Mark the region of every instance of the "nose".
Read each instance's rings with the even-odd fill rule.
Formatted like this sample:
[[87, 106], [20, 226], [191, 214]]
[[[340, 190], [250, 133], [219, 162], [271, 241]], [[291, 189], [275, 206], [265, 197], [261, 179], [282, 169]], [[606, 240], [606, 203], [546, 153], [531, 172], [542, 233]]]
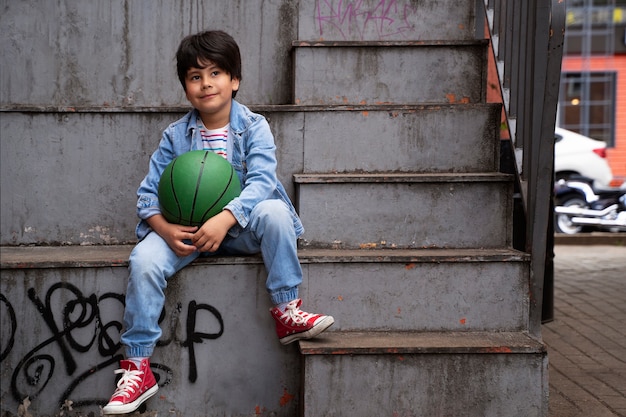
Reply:
[[202, 88], [205, 89], [207, 89], [211, 87], [211, 84], [210, 77], [204, 77], [203, 80]]

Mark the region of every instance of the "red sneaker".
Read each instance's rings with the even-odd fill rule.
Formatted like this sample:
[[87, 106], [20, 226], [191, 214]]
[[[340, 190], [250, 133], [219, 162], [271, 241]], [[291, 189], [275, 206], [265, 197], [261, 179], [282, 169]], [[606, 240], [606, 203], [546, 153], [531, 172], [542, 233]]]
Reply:
[[297, 299], [288, 303], [284, 313], [278, 307], [273, 307], [270, 311], [276, 323], [276, 331], [281, 343], [285, 345], [301, 339], [309, 339], [318, 335], [329, 327], [334, 323], [333, 317], [319, 314], [314, 314], [303, 312], [299, 308], [302, 303], [301, 299]]
[[158, 385], [150, 367], [149, 359], [143, 359], [138, 370], [134, 362], [127, 360], [120, 361], [120, 369], [113, 371], [117, 374], [122, 374], [122, 378], [118, 381], [116, 390], [113, 394], [109, 402], [102, 410], [104, 414], [121, 414], [130, 413], [138, 409], [140, 405], [156, 393], [158, 389]]

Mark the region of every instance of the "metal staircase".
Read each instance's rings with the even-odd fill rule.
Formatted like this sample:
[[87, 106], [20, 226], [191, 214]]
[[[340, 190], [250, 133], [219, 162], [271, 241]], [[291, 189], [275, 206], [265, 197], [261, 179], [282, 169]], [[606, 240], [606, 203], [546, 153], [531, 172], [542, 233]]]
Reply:
[[[263, 24], [281, 24], [281, 32], [290, 36], [290, 54], [280, 49], [276, 56], [291, 55], [291, 79], [289, 104], [258, 103], [249, 107], [267, 116], [278, 143], [279, 173], [306, 226], [299, 253], [304, 273], [302, 293], [305, 308], [334, 315], [337, 323], [321, 338], [284, 347], [275, 339], [264, 284], [264, 268], [260, 257], [211, 258], [198, 260], [170, 280], [163, 320], [164, 335], [152, 360], [162, 391], [147, 403], [147, 412], [180, 416], [417, 416], [546, 417], [548, 408], [548, 357], [539, 332], [545, 255], [550, 153], [556, 98], [549, 88], [554, 82], [559, 43], [550, 21], [559, 0], [530, 2], [428, 0], [417, 2], [282, 1], [265, 4]], [[119, 338], [128, 252], [121, 230], [136, 221], [102, 209], [102, 192], [94, 196], [96, 212], [75, 214], [69, 226], [66, 216], [82, 197], [67, 196], [66, 185], [100, 189], [115, 205], [122, 205], [125, 189], [132, 193], [145, 168], [127, 155], [138, 145], [124, 139], [124, 132], [137, 129], [142, 149], [153, 149], [155, 132], [187, 109], [179, 106], [111, 109], [107, 107], [28, 107], [17, 104], [4, 110], [2, 129], [29, 132], [44, 121], [55, 138], [41, 164], [63, 179], [68, 165], [88, 173], [66, 184], [50, 175], [35, 178], [65, 198], [62, 210], [47, 209], [47, 219], [3, 238], [1, 294], [2, 322], [2, 413], [8, 417], [28, 400], [32, 416], [57, 414], [71, 399], [76, 417], [96, 414], [114, 387], [112, 370], [120, 356]], [[518, 170], [515, 175], [501, 173], [501, 104], [486, 103], [488, 40], [483, 39], [487, 20]], [[2, 164], [21, 178], [28, 178], [27, 166], [38, 162], [29, 152], [33, 144], [3, 140]], [[75, 146], [65, 156], [63, 142], [74, 144], [90, 133], [114, 134], [115, 150]], [[3, 220], [3, 231], [31, 224], [30, 213], [40, 213], [26, 201], [15, 221]], [[526, 247], [514, 246], [514, 228], [522, 222]], [[514, 219], [515, 190], [520, 190], [525, 213]], [[123, 176], [125, 183], [116, 191], [103, 174]], [[77, 156], [99, 155], [88, 167]], [[3, 213], [17, 213], [16, 205], [3, 203]], [[529, 61], [513, 57], [516, 50]]]
[[[304, 136], [304, 171], [294, 176], [297, 188], [297, 206], [308, 231], [304, 234], [303, 254], [316, 264], [307, 285], [314, 305], [339, 317], [333, 331], [321, 339], [299, 343], [303, 358], [302, 416], [406, 415], [445, 416], [541, 416], [547, 413], [547, 356], [541, 340], [530, 333], [530, 256], [512, 248], [513, 192], [515, 177], [499, 173], [500, 106], [486, 103], [487, 43], [468, 31], [446, 40], [434, 36], [443, 35], [425, 18], [419, 38], [406, 38], [406, 32], [377, 41], [358, 31], [358, 39], [346, 38], [346, 33], [324, 32], [323, 40], [315, 39], [315, 33], [300, 25], [299, 40], [294, 43], [294, 78], [295, 104], [327, 107], [306, 112]], [[446, 27], [474, 27], [477, 14], [473, 4], [467, 3], [447, 16]]]

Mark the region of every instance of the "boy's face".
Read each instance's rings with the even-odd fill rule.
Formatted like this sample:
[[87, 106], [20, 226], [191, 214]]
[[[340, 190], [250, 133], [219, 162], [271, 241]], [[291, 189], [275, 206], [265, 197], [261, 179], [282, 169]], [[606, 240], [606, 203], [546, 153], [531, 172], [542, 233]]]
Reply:
[[206, 128], [213, 129], [224, 127], [229, 121], [232, 93], [233, 91], [237, 91], [239, 87], [239, 80], [235, 78], [231, 79], [230, 75], [209, 61], [198, 63], [204, 68], [197, 68], [193, 67], [189, 69], [185, 78], [186, 92], [186, 97], [190, 102], [199, 112]]

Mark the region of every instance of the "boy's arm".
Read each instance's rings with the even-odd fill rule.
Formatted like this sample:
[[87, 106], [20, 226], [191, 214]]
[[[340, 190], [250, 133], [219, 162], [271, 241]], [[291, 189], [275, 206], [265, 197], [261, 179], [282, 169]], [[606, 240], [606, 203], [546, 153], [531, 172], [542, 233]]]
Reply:
[[191, 241], [196, 231], [198, 228], [194, 226], [186, 226], [170, 223], [160, 214], [156, 214], [145, 220], [155, 232], [160, 235], [177, 255], [182, 257], [190, 255], [197, 250], [196, 246], [183, 242], [186, 241]]

